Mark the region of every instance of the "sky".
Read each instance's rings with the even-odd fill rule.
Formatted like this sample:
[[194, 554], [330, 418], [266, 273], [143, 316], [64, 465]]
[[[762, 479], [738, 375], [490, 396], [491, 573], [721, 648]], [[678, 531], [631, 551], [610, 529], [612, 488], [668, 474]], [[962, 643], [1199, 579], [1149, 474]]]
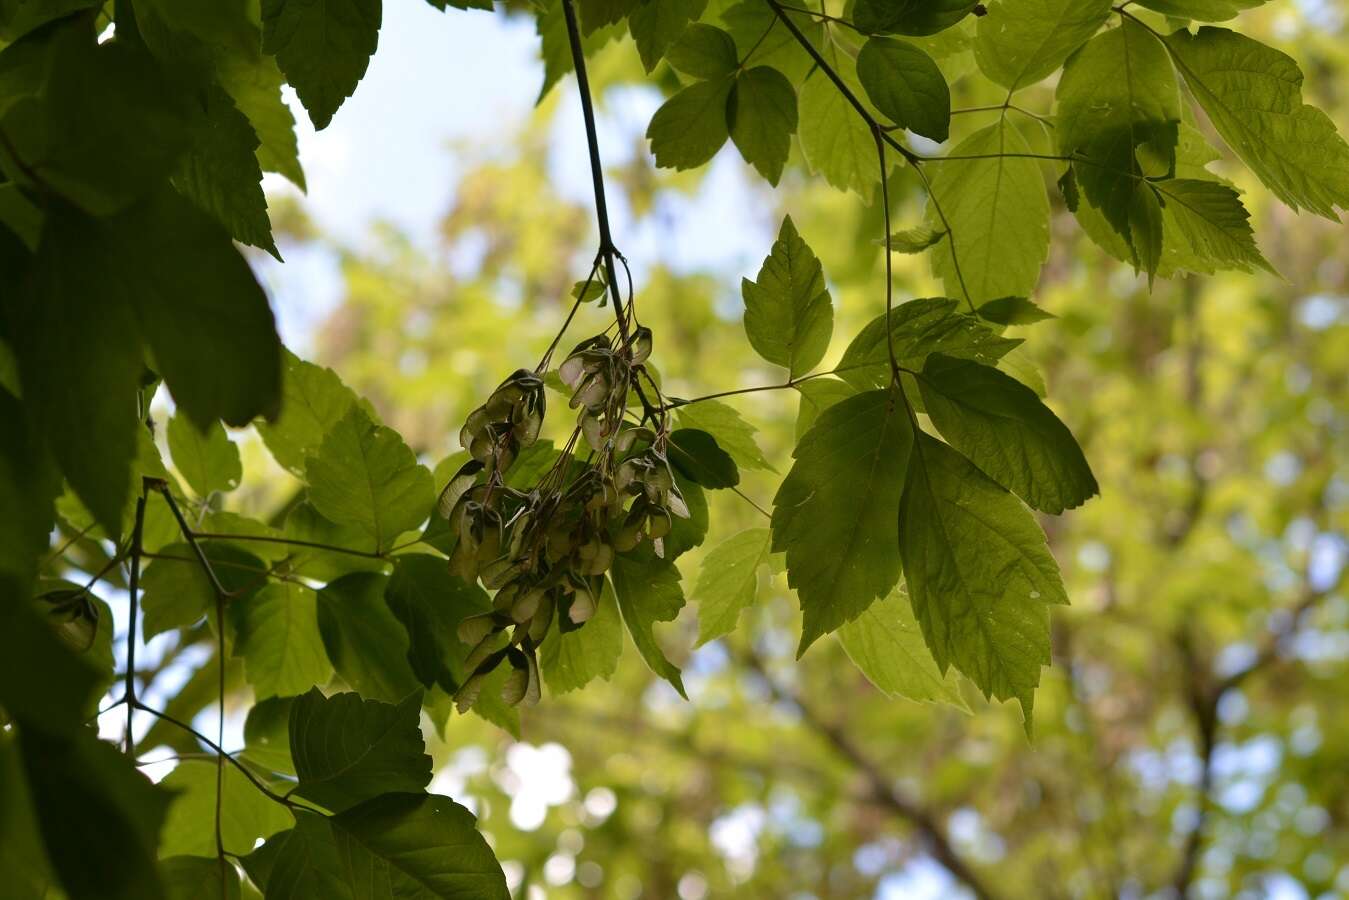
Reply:
[[[530, 116], [543, 77], [533, 20], [484, 12], [440, 11], [421, 1], [385, 5], [379, 47], [353, 97], [342, 106], [327, 129], [317, 133], [289, 89], [308, 190], [301, 203], [323, 234], [350, 248], [370, 247], [372, 223], [391, 222], [423, 249], [435, 248], [437, 222], [449, 207], [465, 168], [456, 146], [508, 147], [511, 132]], [[729, 144], [709, 167], [701, 187], [691, 195], [665, 194], [658, 200], [654, 214], [634, 223], [620, 192], [610, 188], [611, 222], [639, 283], [654, 261], [681, 271], [716, 270], [730, 277], [752, 272], [771, 240], [775, 209], [766, 186], [746, 177], [743, 163]], [[259, 260], [259, 274], [273, 296], [283, 340], [302, 354], [327, 313], [341, 300], [342, 288], [337, 256], [330, 248], [284, 248], [285, 265]], [[565, 93], [551, 128], [553, 183], [565, 198], [593, 206], [586, 145], [574, 80], [568, 78], [555, 89]], [[599, 139], [606, 166], [631, 159], [639, 135], [661, 101], [656, 91], [627, 88], [608, 93], [599, 112]], [[264, 183], [271, 195], [299, 192], [281, 177], [269, 174]]]

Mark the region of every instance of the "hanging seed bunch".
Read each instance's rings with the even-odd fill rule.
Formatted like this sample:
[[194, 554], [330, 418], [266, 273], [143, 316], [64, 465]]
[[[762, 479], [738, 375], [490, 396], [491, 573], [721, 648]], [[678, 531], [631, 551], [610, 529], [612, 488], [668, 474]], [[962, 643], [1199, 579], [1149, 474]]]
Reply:
[[519, 370], [503, 382], [484, 403], [469, 415], [459, 437], [472, 458], [452, 477], [437, 506], [457, 540], [448, 564], [454, 574], [494, 592], [493, 611], [463, 620], [458, 627], [459, 639], [472, 648], [465, 667], [471, 674], [455, 696], [461, 713], [474, 705], [486, 679], [504, 661], [511, 670], [502, 692], [507, 704], [536, 703], [541, 689], [536, 653], [556, 620], [562, 633], [580, 628], [597, 612], [605, 576], [617, 555], [648, 541], [661, 557], [675, 518], [690, 516], [666, 456], [668, 416], [647, 407], [639, 422], [629, 421], [629, 397], [652, 348], [651, 330], [641, 326], [626, 343], [615, 344], [603, 333], [579, 343], [557, 369], [560, 380], [571, 392], [569, 407], [577, 411], [576, 427], [561, 454], [535, 484], [524, 490], [507, 484], [506, 475], [520, 452], [537, 442], [546, 410], [543, 379], [535, 372]]

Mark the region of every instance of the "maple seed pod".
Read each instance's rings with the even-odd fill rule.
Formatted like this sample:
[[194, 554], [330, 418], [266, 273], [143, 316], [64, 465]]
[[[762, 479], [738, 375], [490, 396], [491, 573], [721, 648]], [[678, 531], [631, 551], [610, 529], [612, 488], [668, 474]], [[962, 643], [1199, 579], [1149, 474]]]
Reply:
[[461, 444], [465, 449], [469, 449], [477, 437], [488, 432], [490, 424], [490, 420], [484, 407], [480, 406], [469, 414], [461, 430], [459, 438]]
[[468, 713], [476, 703], [486, 679], [486, 673], [474, 675], [467, 679], [454, 696], [456, 710], [462, 715]]
[[631, 361], [633, 365], [640, 365], [648, 359], [652, 351], [652, 331], [643, 325], [634, 332], [630, 352]]
[[555, 596], [551, 591], [544, 594], [540, 605], [529, 622], [527, 634], [530, 640], [536, 645], [541, 643], [546, 637], [554, 617], [557, 604]]
[[457, 626], [456, 633], [459, 640], [469, 647], [476, 647], [499, 628], [496, 615], [491, 612], [464, 618]]
[[573, 582], [574, 591], [571, 603], [567, 612], [567, 618], [574, 624], [579, 626], [592, 618], [597, 610], [597, 598], [588, 584], [576, 578]]
[[441, 493], [437, 503], [437, 510], [441, 517], [448, 519], [461, 498], [474, 484], [477, 477], [485, 467], [482, 461], [473, 459], [463, 465], [451, 478]]

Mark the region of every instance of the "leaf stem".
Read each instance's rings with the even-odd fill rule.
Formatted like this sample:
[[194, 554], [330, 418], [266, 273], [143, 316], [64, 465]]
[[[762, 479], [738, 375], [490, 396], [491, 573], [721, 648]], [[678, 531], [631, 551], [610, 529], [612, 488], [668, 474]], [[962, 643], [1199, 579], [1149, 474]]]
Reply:
[[267, 535], [256, 535], [204, 532], [189, 529], [190, 537], [202, 540], [229, 540], [233, 541], [269, 543], [310, 548], [372, 559], [387, 559], [387, 553], [358, 550], [340, 546], [318, 542]]
[[147, 494], [146, 486], [143, 482], [141, 495], [137, 501], [130, 548], [130, 571], [128, 585], [128, 623], [126, 643], [126, 668], [124, 701], [128, 703], [125, 736], [125, 754], [134, 760], [135, 752], [133, 712], [137, 704], [135, 689], [135, 661], [139, 582], [143, 531]]

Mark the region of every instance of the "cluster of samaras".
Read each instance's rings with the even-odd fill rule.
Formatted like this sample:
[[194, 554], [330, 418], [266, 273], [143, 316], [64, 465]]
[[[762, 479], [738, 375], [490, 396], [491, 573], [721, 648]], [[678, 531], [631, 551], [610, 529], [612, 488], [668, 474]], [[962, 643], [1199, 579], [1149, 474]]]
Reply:
[[[690, 516], [666, 456], [667, 436], [663, 421], [627, 421], [628, 399], [640, 366], [651, 353], [651, 330], [638, 327], [629, 342], [616, 346], [602, 333], [577, 345], [557, 370], [560, 380], [572, 393], [569, 407], [579, 410], [576, 428], [562, 451], [535, 484], [524, 489], [508, 483], [508, 472], [520, 452], [537, 442], [546, 411], [545, 384], [537, 371], [517, 370], [468, 416], [459, 438], [472, 458], [450, 479], [437, 506], [457, 540], [448, 562], [452, 573], [496, 592], [492, 611], [462, 620], [457, 635], [471, 650], [464, 669], [470, 674], [455, 697], [461, 711], [473, 706], [486, 678], [505, 660], [512, 667], [502, 692], [507, 703], [536, 702], [540, 689], [536, 652], [556, 618], [561, 633], [579, 629], [593, 616], [600, 601], [604, 577], [617, 555], [648, 541], [659, 556], [676, 517]], [[590, 450], [582, 459], [576, 450], [580, 437]]]

